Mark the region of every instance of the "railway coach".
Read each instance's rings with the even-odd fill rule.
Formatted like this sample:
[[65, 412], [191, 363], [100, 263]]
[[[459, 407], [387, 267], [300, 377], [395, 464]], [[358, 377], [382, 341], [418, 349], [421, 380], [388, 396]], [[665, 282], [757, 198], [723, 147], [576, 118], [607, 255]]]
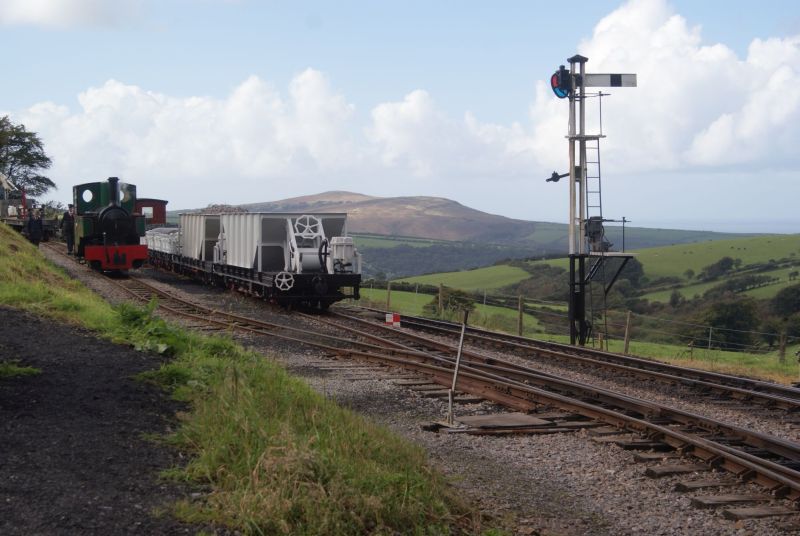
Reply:
[[346, 230], [346, 213], [307, 214], [299, 213], [233, 213], [229, 214], [180, 214], [180, 228], [160, 228], [146, 231], [150, 265], [195, 277], [209, 284], [234, 288], [286, 306], [297, 304], [324, 309], [336, 301], [348, 298], [358, 299], [361, 279], [361, 258]]
[[134, 212], [136, 201], [136, 185], [121, 183], [117, 177], [111, 177], [106, 181], [79, 184], [73, 187], [73, 201], [76, 208], [75, 231], [76, 257], [83, 260], [96, 270], [109, 271], [123, 271], [141, 267], [147, 259], [147, 246], [141, 243], [145, 233], [145, 222], [144, 217]]

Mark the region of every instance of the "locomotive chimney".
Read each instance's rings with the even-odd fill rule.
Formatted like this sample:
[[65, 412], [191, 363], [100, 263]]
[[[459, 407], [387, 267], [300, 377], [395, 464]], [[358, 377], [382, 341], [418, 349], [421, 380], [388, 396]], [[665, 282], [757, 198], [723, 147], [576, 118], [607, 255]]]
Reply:
[[118, 206], [119, 198], [119, 184], [118, 186], [119, 178], [117, 177], [108, 177], [109, 189], [109, 195], [110, 199], [109, 206]]

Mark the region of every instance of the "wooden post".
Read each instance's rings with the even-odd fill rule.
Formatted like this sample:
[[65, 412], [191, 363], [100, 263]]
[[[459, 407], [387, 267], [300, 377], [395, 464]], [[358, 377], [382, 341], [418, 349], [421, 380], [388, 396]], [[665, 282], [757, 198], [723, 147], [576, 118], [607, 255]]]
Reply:
[[708, 343], [707, 348], [709, 350], [711, 349], [712, 333], [713, 327], [709, 327]]
[[438, 302], [439, 308], [439, 315], [441, 319], [443, 316], [443, 285], [444, 284], [440, 283], [439, 288], [439, 294], [438, 298], [439, 298]]
[[387, 290], [386, 307], [388, 311], [391, 307], [391, 281], [387, 282]]
[[629, 350], [631, 331], [631, 312], [630, 310], [627, 312], [626, 323], [624, 338], [624, 345], [623, 354], [627, 355], [629, 354]]
[[780, 335], [779, 344], [778, 357], [781, 364], [785, 363], [785, 358], [787, 338], [786, 331], [782, 331]]
[[469, 312], [468, 310], [464, 310], [463, 322], [454, 370], [451, 388], [448, 393], [448, 411], [447, 420], [448, 424], [453, 424], [453, 399], [456, 391], [459, 368], [462, 354], [465, 334]]
[[519, 294], [518, 301], [518, 336], [522, 336], [523, 330], [523, 296]]

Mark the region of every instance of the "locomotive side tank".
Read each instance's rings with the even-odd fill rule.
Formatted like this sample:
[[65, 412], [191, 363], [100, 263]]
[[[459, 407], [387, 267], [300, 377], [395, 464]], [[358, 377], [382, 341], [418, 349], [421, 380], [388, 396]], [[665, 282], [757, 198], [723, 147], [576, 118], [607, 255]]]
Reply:
[[361, 278], [361, 258], [354, 246], [352, 238], [346, 236], [346, 213], [311, 214], [289, 213], [234, 213], [230, 214], [180, 214], [179, 253], [175, 253], [175, 236], [165, 237], [166, 230], [147, 231], [148, 243], [151, 247], [150, 263], [184, 273], [189, 273], [210, 283], [236, 287], [283, 304], [302, 303], [324, 308], [336, 301], [347, 298], [358, 298]]
[[147, 246], [140, 243], [145, 233], [144, 217], [134, 213], [136, 198], [136, 186], [131, 184], [120, 183], [118, 177], [111, 177], [106, 181], [80, 184], [73, 187], [73, 198], [76, 209], [75, 228], [76, 255], [79, 259], [83, 259], [94, 269], [108, 271], [128, 270], [141, 267], [147, 259]]

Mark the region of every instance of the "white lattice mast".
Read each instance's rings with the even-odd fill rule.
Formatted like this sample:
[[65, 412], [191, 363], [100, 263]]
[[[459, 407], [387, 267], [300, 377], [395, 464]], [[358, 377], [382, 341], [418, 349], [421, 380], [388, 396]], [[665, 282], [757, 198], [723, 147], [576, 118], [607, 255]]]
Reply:
[[[601, 133], [590, 135], [586, 133], [586, 87], [637, 87], [636, 74], [587, 74], [584, 67], [589, 58], [576, 54], [567, 60], [570, 65], [569, 71], [562, 65], [551, 77], [551, 87], [559, 98], [569, 98], [569, 124], [568, 131], [569, 155], [569, 172], [560, 175], [555, 171], [549, 181], [557, 181], [562, 177], [569, 176], [569, 205], [568, 236], [570, 267], [570, 290], [569, 313], [571, 343], [585, 344], [589, 327], [586, 320], [585, 297], [586, 271], [585, 260], [591, 253], [587, 238], [587, 222], [602, 227], [602, 207], [598, 216], [589, 220], [588, 212], [587, 171], [587, 141], [597, 142], [598, 183], [596, 192], [599, 208], [601, 199], [599, 169], [599, 140], [603, 137]], [[602, 254], [602, 241], [599, 248]]]

